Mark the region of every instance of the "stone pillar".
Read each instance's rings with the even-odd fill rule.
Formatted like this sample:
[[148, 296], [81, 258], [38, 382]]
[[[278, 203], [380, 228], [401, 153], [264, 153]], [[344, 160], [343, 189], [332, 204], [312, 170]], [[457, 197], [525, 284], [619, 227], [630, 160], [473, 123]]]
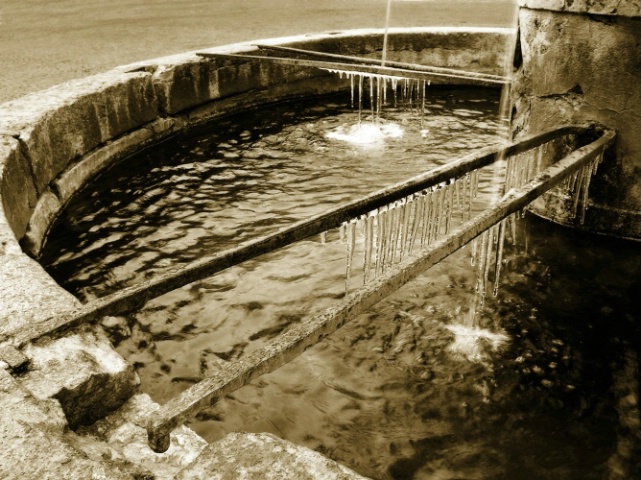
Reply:
[[601, 234], [641, 240], [641, 16], [639, 0], [519, 0], [519, 41], [515, 63], [517, 69], [513, 91], [513, 135], [515, 139], [561, 125], [598, 122], [617, 131], [615, 147], [607, 155], [591, 182], [585, 220], [582, 225], [568, 214], [565, 202], [551, 194], [534, 202], [531, 211], [555, 222]]

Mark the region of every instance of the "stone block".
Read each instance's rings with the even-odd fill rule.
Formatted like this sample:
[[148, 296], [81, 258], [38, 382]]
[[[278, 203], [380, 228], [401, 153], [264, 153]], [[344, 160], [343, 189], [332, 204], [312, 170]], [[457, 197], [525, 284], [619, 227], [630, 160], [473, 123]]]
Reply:
[[111, 463], [102, 458], [91, 459], [83, 452], [75, 448], [67, 441], [65, 431], [66, 423], [59, 405], [56, 401], [37, 401], [22, 386], [19, 381], [13, 378], [6, 372], [0, 369], [0, 450], [2, 454], [0, 461], [0, 478], [7, 480], [39, 479], [43, 480], [80, 479], [102, 479], [125, 480], [144, 477], [134, 476], [135, 472], [125, 467]]
[[12, 137], [0, 135], [0, 187], [1, 207], [4, 211], [4, 215], [8, 224], [13, 232], [15, 238], [20, 239], [25, 233], [29, 219], [36, 205], [37, 193], [33, 177], [27, 160], [22, 154], [18, 140]]
[[25, 327], [35, 325], [47, 319], [53, 315], [68, 312], [80, 306], [80, 302], [74, 297], [59, 286], [43, 269], [37, 262], [23, 254], [9, 255], [0, 255], [0, 306], [0, 340]]
[[123, 359], [111, 346], [104, 333], [87, 329], [63, 338], [52, 340], [43, 345], [28, 345], [23, 352], [32, 360], [29, 370], [22, 378], [23, 384], [38, 399], [54, 398], [59, 401], [69, 424], [72, 429], [92, 423], [118, 408], [138, 390], [139, 379], [132, 366]]

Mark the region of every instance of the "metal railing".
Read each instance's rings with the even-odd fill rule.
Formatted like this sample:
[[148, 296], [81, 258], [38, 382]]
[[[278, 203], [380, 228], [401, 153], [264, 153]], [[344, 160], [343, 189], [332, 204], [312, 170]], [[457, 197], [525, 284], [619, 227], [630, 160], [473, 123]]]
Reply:
[[[202, 380], [169, 401], [148, 418], [147, 432], [150, 447], [157, 452], [164, 452], [169, 448], [171, 431], [220, 399], [245, 385], [261, 375], [271, 372], [284, 365], [356, 316], [372, 306], [432, 266], [460, 248], [513, 213], [523, 209], [536, 198], [583, 170], [592, 170], [594, 165], [613, 142], [615, 135], [613, 131], [602, 131], [599, 138], [577, 149], [535, 176], [523, 186], [512, 188], [498, 202], [423, 249], [418, 256], [405, 259], [370, 282], [346, 295], [341, 302], [291, 327], [271, 343], [229, 364], [224, 370]], [[338, 227], [342, 223], [426, 188], [432, 187], [488, 165], [499, 159], [508, 158], [528, 151], [554, 140], [572, 135], [582, 136], [592, 132], [593, 128], [570, 126], [543, 133], [509, 145], [487, 148], [477, 153], [339, 207], [309, 220], [299, 222], [283, 232], [259, 239], [240, 249], [246, 253], [235, 258], [252, 257], [268, 245], [285, 245], [302, 238]]]

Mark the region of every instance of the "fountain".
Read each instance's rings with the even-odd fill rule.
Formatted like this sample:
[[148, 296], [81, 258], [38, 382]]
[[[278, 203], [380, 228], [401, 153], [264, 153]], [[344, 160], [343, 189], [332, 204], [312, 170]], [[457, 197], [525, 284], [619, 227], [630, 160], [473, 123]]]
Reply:
[[[51, 225], [79, 189], [134, 152], [177, 133], [203, 126], [228, 114], [266, 103], [343, 90], [346, 85], [334, 74], [250, 57], [262, 50], [245, 44], [129, 66], [59, 89], [2, 106], [2, 218], [0, 234], [4, 285], [0, 359], [6, 385], [23, 385], [41, 402], [54, 397], [63, 409], [57, 415], [80, 432], [90, 423], [98, 426], [72, 448], [108, 429], [105, 413], [120, 408], [135, 431], [125, 442], [138, 446], [143, 421], [162, 428], [154, 447], [163, 450], [182, 413], [172, 401], [157, 414], [134, 394], [138, 385], [134, 369], [106, 349], [104, 335], [84, 329], [84, 323], [100, 322], [111, 332], [128, 329], [115, 315], [134, 310], [152, 298], [266, 251], [346, 221], [348, 256], [354, 256], [358, 220], [362, 236], [365, 287], [363, 309], [389, 292], [386, 285], [400, 276], [414, 276], [487, 229], [497, 233], [481, 236], [476, 248], [482, 291], [489, 282], [485, 272], [493, 264], [497, 283], [503, 258], [489, 247], [492, 237], [503, 238], [517, 223], [492, 229], [500, 219], [498, 211], [481, 225], [466, 224], [458, 241], [447, 237], [450, 226], [443, 215], [444, 238], [434, 238], [429, 260], [404, 259], [405, 253], [415, 248], [410, 238], [430, 238], [430, 230], [415, 231], [413, 220], [430, 205], [453, 204], [457, 175], [445, 168], [427, 176], [430, 182], [392, 197], [389, 191], [373, 203], [352, 206], [332, 217], [318, 217], [313, 228], [303, 222], [295, 225], [301, 232], [286, 229], [252, 252], [240, 249], [213, 263], [202, 262], [194, 268], [146, 280], [84, 306], [60, 289], [21, 249], [40, 257]], [[615, 156], [608, 150], [594, 178], [592, 174], [611, 137], [579, 142], [581, 147], [565, 166], [585, 173], [568, 176], [567, 186], [542, 196], [545, 187], [526, 194], [519, 183], [507, 187], [504, 208], [516, 201], [513, 212], [518, 212], [538, 196], [532, 208], [537, 214], [586, 230], [638, 239], [637, 182], [627, 178], [637, 174], [634, 134], [638, 132], [638, 109], [620, 110], [637, 121], [609, 121], [618, 116], [597, 107], [604, 95], [594, 85], [575, 81], [562, 67], [557, 75], [574, 84], [564, 91], [551, 91], [531, 80], [543, 55], [550, 51], [549, 42], [561, 24], [579, 30], [595, 26], [615, 33], [611, 48], [638, 27], [638, 6], [624, 4], [616, 15], [589, 5], [567, 4], [560, 9], [525, 1], [520, 14], [521, 40], [513, 115], [515, 139], [526, 138], [533, 145], [502, 148], [471, 158], [469, 172], [504, 153], [511, 159], [519, 151], [528, 165], [544, 167], [566, 154], [566, 149], [586, 131], [567, 126], [568, 141], [560, 140], [547, 127], [597, 120], [616, 129]], [[445, 67], [455, 66], [500, 76], [504, 52], [483, 45], [505, 44], [506, 31], [417, 29], [389, 32], [389, 56], [412, 57], [412, 62]], [[638, 364], [635, 347], [625, 344], [626, 360], [618, 363], [614, 382], [619, 412], [615, 451], [605, 459], [611, 476], [625, 478], [633, 470], [634, 436], [628, 434], [638, 415], [631, 379]], [[268, 46], [374, 56], [381, 32], [358, 32], [269, 40]], [[470, 332], [450, 323], [433, 343], [478, 362], [488, 361], [486, 355], [506, 347], [501, 333], [476, 335], [474, 345], [466, 344]], [[527, 379], [541, 377], [536, 389], [554, 388], [556, 382], [538, 371], [568, 368], [568, 342], [555, 337], [550, 342], [558, 356], [542, 367], [527, 348], [513, 362]], [[402, 232], [399, 250], [388, 247], [390, 258], [403, 257], [399, 272], [392, 264], [387, 272], [380, 272], [373, 253], [384, 245], [373, 236], [375, 208], [379, 219], [384, 208], [392, 231]], [[191, 463], [200, 451], [205, 452], [190, 468], [206, 468], [197, 462], [212, 461], [212, 450], [260, 442], [267, 452], [282, 449], [283, 444], [265, 437], [234, 437], [209, 447], [190, 439], [194, 450], [172, 474]], [[393, 443], [406, 460], [396, 462], [388, 471], [394, 477], [418, 471], [415, 454], [435, 445], [431, 438], [423, 447], [418, 437], [410, 444]], [[486, 405], [509, 398], [498, 386], [510, 385], [507, 369], [480, 378], [476, 387]], [[89, 360], [100, 367], [71, 382], [63, 374], [54, 381], [43, 379], [58, 365], [70, 362], [80, 365]], [[431, 323], [428, 319], [406, 312], [398, 317], [400, 332], [408, 338]], [[243, 380], [232, 379], [233, 389], [277, 364], [243, 372], [243, 363], [265, 357], [261, 353], [230, 366]], [[455, 405], [461, 417], [479, 422], [480, 407], [471, 400]], [[117, 458], [145, 458], [145, 468], [162, 472], [155, 463], [161, 458], [136, 446], [136, 455]], [[332, 382], [329, 389], [364, 401], [377, 399]], [[409, 354], [399, 338], [394, 348], [381, 347], [392, 362]], [[283, 361], [288, 361], [290, 339], [311, 334], [303, 328], [285, 333]], [[420, 368], [423, 381], [436, 375], [435, 386], [443, 380], [438, 365], [429, 362], [431, 370]], [[216, 396], [202, 387], [203, 397], [193, 401], [205, 410]], [[420, 413], [425, 419], [443, 414], [429, 409], [423, 390], [415, 391], [428, 408]], [[638, 55], [622, 62], [625, 73], [638, 67]], [[632, 87], [623, 90], [624, 103], [639, 102]], [[522, 169], [523, 181], [536, 177], [535, 167]], [[441, 44], [457, 45], [443, 60]], [[183, 426], [171, 438], [190, 438]], [[478, 378], [476, 367], [461, 367], [471, 377]], [[613, 59], [601, 49], [593, 60]], [[508, 473], [501, 462], [488, 471]], [[533, 326], [539, 317], [534, 308], [529, 315]], [[448, 378], [450, 388], [458, 389], [456, 377]], [[547, 468], [563, 470], [554, 459]], [[582, 52], [590, 47], [573, 38]], [[49, 431], [53, 438], [62, 435], [59, 428]], [[352, 302], [344, 312], [359, 312]], [[565, 381], [566, 394], [577, 387]], [[527, 327], [518, 334], [529, 342]], [[507, 168], [511, 179], [516, 171], [513, 164]], [[72, 126], [80, 124], [95, 127], [79, 130]], [[94, 468], [104, 462], [92, 456]], [[626, 187], [612, 195], [617, 183]], [[213, 382], [227, 381], [224, 376], [213, 377]], [[504, 308], [490, 299], [490, 308]], [[573, 15], [566, 10], [598, 16]], [[531, 148], [548, 143], [552, 148]], [[444, 428], [442, 438], [453, 434]], [[307, 466], [318, 460], [309, 456]], [[518, 397], [526, 404], [534, 399]], [[471, 433], [468, 423], [461, 430]], [[508, 262], [519, 262], [512, 254]]]

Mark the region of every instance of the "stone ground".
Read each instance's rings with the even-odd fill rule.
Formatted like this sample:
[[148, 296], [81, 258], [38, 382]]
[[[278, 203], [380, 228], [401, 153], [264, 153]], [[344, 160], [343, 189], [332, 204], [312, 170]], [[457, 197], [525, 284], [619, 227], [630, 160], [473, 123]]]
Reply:
[[[0, 103], [72, 79], [104, 71], [116, 66], [185, 51], [255, 39], [358, 28], [383, 28], [385, 24], [386, 0], [276, 0], [268, 2], [257, 0], [179, 0], [111, 0], [107, 5], [102, 0], [0, 0]], [[407, 0], [393, 2], [390, 23], [394, 27], [454, 25], [467, 26], [509, 26], [513, 19], [512, 0]]]

